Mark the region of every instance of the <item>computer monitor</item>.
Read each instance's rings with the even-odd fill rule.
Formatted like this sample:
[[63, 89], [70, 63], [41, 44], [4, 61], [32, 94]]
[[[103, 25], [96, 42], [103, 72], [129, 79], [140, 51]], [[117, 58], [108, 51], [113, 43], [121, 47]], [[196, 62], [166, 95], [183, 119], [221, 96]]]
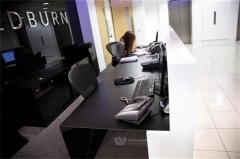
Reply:
[[155, 42], [158, 42], [158, 30], [156, 33], [156, 38]]
[[7, 51], [3, 51], [1, 54], [3, 58], [5, 63], [15, 62], [13, 61], [15, 61], [14, 52], [13, 50], [9, 50]]
[[167, 54], [165, 45], [162, 43], [160, 44], [159, 59], [159, 71], [158, 69], [159, 77], [159, 92], [160, 96], [164, 97], [167, 96], [168, 96], [168, 79], [167, 62]]

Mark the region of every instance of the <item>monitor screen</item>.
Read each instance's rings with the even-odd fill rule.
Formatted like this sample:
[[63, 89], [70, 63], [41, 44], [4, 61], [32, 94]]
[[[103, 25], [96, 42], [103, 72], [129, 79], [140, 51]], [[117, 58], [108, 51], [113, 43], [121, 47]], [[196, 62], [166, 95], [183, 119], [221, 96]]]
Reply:
[[158, 54], [159, 58], [159, 71], [158, 69], [159, 76], [160, 88], [161, 86], [161, 82], [163, 78], [162, 74], [163, 76], [163, 54], [164, 56], [163, 51], [161, 45], [159, 45], [160, 49], [159, 50], [159, 56]]
[[156, 33], [156, 37], [155, 42], [158, 42], [158, 30]]
[[168, 77], [167, 73], [168, 75], [167, 66], [167, 62], [166, 47], [165, 48], [164, 44], [160, 44], [159, 59], [159, 84], [160, 94], [163, 98], [164, 97], [168, 95]]
[[15, 61], [14, 52], [13, 50], [9, 50], [11, 51], [2, 52], [2, 56], [5, 62], [7, 63]]

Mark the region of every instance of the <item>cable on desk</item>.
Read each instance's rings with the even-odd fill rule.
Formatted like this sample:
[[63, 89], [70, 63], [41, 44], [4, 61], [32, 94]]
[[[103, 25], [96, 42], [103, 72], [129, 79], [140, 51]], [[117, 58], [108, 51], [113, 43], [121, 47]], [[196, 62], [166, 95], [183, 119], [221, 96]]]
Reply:
[[152, 117], [156, 116], [160, 114], [160, 109], [159, 107], [159, 112], [153, 115], [150, 115], [150, 117]]
[[[160, 107], [158, 106], [159, 107], [158, 111], [159, 109], [158, 113], [151, 115], [150, 113], [150, 117], [152, 117], [156, 116], [160, 114]], [[154, 100], [155, 100], [155, 99], [154, 98]], [[154, 104], [154, 101], [153, 102]]]

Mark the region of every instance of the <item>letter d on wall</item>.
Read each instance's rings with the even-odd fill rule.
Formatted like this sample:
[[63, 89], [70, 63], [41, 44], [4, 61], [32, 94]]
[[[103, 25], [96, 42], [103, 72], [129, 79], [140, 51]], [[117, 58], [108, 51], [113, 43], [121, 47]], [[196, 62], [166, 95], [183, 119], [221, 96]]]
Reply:
[[[32, 12], [27, 11], [26, 13], [28, 21], [30, 27], [36, 27], [37, 26], [37, 22], [36, 22], [34, 13]], [[34, 24], [32, 24], [33, 21]], [[31, 18], [30, 16], [31, 14]]]
[[[10, 24], [13, 30], [14, 29], [15, 30], [16, 29], [20, 29], [22, 26], [22, 20], [19, 14], [13, 11], [7, 11], [7, 14]], [[15, 27], [14, 25], [10, 14], [14, 14], [16, 17], [17, 15], [17, 17], [19, 21], [19, 22], [18, 26]]]

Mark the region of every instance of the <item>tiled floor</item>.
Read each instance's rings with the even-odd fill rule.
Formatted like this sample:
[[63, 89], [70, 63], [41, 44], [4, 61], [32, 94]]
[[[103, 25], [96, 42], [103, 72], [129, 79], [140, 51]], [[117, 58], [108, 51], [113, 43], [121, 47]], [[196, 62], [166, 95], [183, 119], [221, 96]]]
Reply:
[[189, 50], [197, 61], [198, 67], [197, 71], [198, 71], [197, 83], [198, 87], [197, 94], [197, 104], [194, 147], [194, 158], [225, 159], [240, 159], [240, 108], [239, 104], [240, 96], [239, 92], [240, 90], [240, 41], [236, 42], [237, 43], [214, 46], [200, 46], [186, 45]]

